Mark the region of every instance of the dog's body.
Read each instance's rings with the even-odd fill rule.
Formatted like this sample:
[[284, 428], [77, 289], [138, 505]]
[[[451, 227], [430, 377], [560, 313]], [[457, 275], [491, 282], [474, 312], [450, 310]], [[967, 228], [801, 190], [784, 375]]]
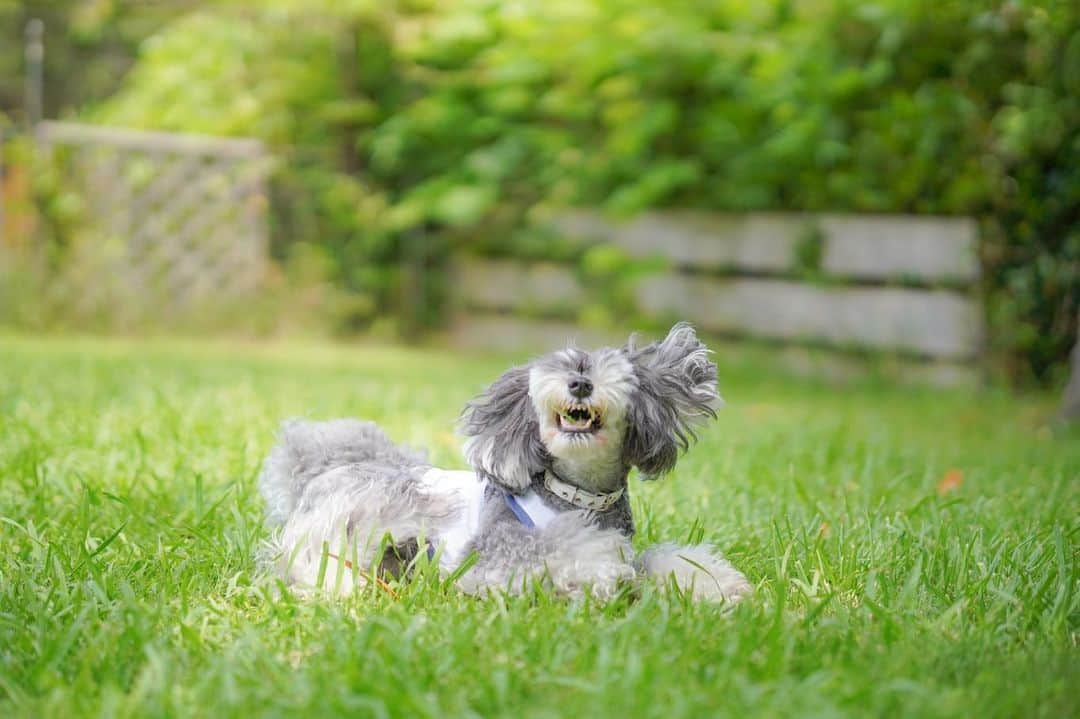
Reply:
[[353, 420], [287, 423], [263, 470], [259, 485], [268, 504], [268, 522], [278, 527], [276, 563], [281, 575], [306, 588], [320, 585], [346, 593], [369, 579], [368, 568], [400, 575], [419, 551], [437, 559], [443, 573], [453, 573], [475, 551], [476, 562], [458, 574], [457, 583], [465, 592], [520, 591], [537, 580], [568, 596], [590, 591], [602, 599], [614, 595], [621, 584], [643, 574], [673, 580], [698, 598], [735, 601], [750, 590], [747, 579], [707, 546], [658, 545], [636, 557], [631, 544], [634, 526], [626, 490], [629, 471], [633, 465], [649, 477], [669, 471], [693, 437], [692, 424], [714, 415], [717, 402], [715, 368], [690, 326], [677, 325], [663, 342], [588, 353], [570, 348], [508, 371], [465, 408], [462, 422], [471, 471], [449, 471], [429, 466], [422, 455], [392, 443], [375, 424]]

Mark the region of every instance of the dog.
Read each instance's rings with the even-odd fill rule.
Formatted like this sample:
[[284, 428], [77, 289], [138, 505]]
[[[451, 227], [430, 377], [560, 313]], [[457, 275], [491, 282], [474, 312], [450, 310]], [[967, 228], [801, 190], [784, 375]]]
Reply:
[[748, 580], [709, 545], [660, 544], [636, 555], [631, 543], [635, 528], [627, 493], [629, 471], [636, 466], [643, 478], [654, 479], [672, 471], [679, 457], [696, 439], [696, 426], [714, 417], [720, 404], [715, 363], [691, 326], [680, 322], [662, 340], [638, 347], [633, 336], [624, 346], [589, 352], [570, 347], [508, 370], [465, 407], [460, 419], [469, 471], [433, 468], [421, 453], [393, 443], [375, 423], [344, 419], [321, 422], [290, 420], [282, 426], [279, 441], [266, 460], [258, 481], [274, 536], [269, 557], [276, 574], [294, 586], [347, 593], [382, 577], [406, 575], [424, 553], [466, 593], [521, 592], [539, 584], [562, 596], [612, 599], [624, 585], [644, 577], [672, 583], [696, 599], [734, 603], [751, 591]]

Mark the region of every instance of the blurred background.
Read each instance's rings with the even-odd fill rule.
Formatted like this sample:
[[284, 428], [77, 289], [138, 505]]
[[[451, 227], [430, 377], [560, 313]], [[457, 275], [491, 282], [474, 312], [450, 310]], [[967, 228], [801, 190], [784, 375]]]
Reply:
[[963, 0], [736, 0], [668, 2], [637, 0], [252, 1], [0, 0], [0, 325], [14, 331], [360, 336], [522, 352], [689, 319], [717, 337], [767, 348], [816, 373], [869, 364], [938, 383], [1002, 381], [1021, 387], [1063, 387], [1068, 379], [1080, 294], [1080, 6], [1076, 2]]

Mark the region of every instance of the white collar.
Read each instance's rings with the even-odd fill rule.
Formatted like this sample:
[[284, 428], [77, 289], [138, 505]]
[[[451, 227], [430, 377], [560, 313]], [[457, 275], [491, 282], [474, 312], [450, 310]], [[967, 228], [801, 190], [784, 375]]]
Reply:
[[624, 487], [609, 493], [592, 493], [563, 481], [557, 477], [550, 471], [545, 471], [544, 484], [545, 488], [560, 498], [580, 508], [598, 511], [605, 511], [615, 504], [622, 496], [624, 492]]

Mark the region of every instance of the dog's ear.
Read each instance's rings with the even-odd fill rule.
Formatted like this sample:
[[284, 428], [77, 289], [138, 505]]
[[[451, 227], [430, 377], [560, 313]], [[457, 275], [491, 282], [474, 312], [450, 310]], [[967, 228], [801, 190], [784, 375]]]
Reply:
[[542, 470], [546, 464], [547, 452], [540, 439], [538, 421], [529, 393], [529, 366], [511, 368], [489, 386], [481, 395], [467, 404], [460, 418], [461, 432], [468, 437], [464, 450], [467, 460], [481, 476], [515, 492], [529, 487], [532, 475]]
[[665, 339], [640, 348], [635, 348], [632, 338], [624, 350], [634, 366], [638, 381], [638, 389], [628, 411], [628, 432], [624, 447], [624, 459], [629, 465], [637, 466], [645, 478], [653, 479], [673, 469], [680, 451], [687, 449], [696, 438], [695, 426], [715, 416], [721, 401], [717, 388], [717, 372], [715, 364], [708, 358], [710, 352], [697, 337], [693, 327], [686, 323], [678, 323], [670, 331]]

